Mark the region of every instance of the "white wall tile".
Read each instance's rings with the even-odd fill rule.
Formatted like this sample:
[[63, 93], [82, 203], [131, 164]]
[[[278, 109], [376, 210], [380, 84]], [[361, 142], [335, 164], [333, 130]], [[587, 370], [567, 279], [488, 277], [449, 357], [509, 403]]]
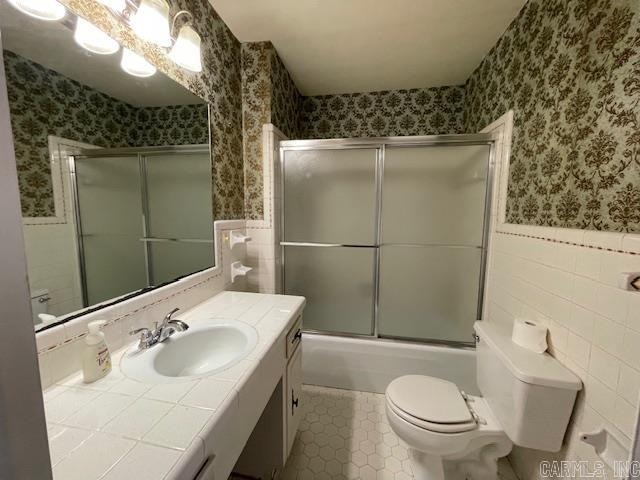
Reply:
[[609, 353], [613, 355], [620, 356], [620, 354], [623, 344], [625, 332], [625, 327], [609, 319], [596, 314], [594, 326], [594, 334], [593, 343]]
[[627, 316], [627, 310], [628, 306], [627, 297], [630, 293], [619, 288], [601, 285], [597, 292], [596, 306], [595, 311], [612, 320], [621, 324], [625, 323]]
[[623, 361], [637, 370], [640, 370], [640, 333], [627, 329], [624, 334], [623, 345], [621, 351], [621, 358]]
[[625, 322], [626, 326], [636, 331], [640, 331], [640, 294], [629, 294], [628, 299], [627, 316]]
[[633, 252], [640, 255], [640, 234], [625, 234], [623, 241], [623, 251]]
[[613, 421], [615, 414], [615, 402], [616, 396], [615, 392], [593, 376], [589, 376], [586, 383], [585, 388], [587, 403], [591, 405], [594, 409], [597, 412], [609, 421]]
[[609, 389], [617, 390], [618, 377], [619, 377], [620, 362], [614, 356], [607, 353], [594, 345], [591, 349], [589, 368], [589, 373], [605, 384]]
[[637, 413], [637, 407], [632, 405], [621, 397], [617, 397], [615, 405], [615, 416], [613, 422], [624, 434], [630, 438], [633, 438], [635, 430], [635, 421]]
[[569, 329], [578, 334], [587, 341], [591, 342], [593, 336], [596, 314], [592, 311], [585, 308], [580, 305], [572, 304], [572, 310], [569, 323]]
[[584, 248], [579, 250], [576, 260], [576, 269], [575, 273], [578, 275], [596, 280], [600, 277], [602, 252], [598, 249]]
[[573, 361], [581, 368], [585, 370], [589, 368], [589, 362], [591, 350], [591, 345], [587, 340], [572, 332], [568, 334], [567, 352], [568, 357]]
[[[622, 272], [640, 270], [640, 256], [588, 247], [500, 233], [494, 237], [487, 283], [485, 320], [511, 323], [517, 317], [531, 318], [549, 327], [549, 351], [584, 381], [584, 389], [572, 420], [567, 438], [567, 446], [559, 458], [598, 460], [593, 450], [578, 439], [578, 432], [592, 430], [604, 426], [625, 444], [629, 444], [635, 428], [636, 413], [640, 392], [640, 296], [623, 290], [617, 285]], [[567, 237], [564, 241], [580, 242], [580, 235], [573, 237], [574, 232], [554, 231], [544, 228], [500, 225], [500, 230], [548, 238]], [[554, 459], [558, 457], [531, 454], [525, 449], [517, 449], [518, 466], [527, 466], [526, 478], [539, 478], [538, 463], [545, 458]], [[595, 242], [599, 239], [608, 244], [617, 244], [619, 240], [611, 236], [590, 235], [590, 241]]]
[[632, 405], [637, 406], [639, 402], [640, 388], [640, 372], [630, 367], [624, 363], [621, 363], [620, 368], [620, 373], [617, 391], [619, 395]]

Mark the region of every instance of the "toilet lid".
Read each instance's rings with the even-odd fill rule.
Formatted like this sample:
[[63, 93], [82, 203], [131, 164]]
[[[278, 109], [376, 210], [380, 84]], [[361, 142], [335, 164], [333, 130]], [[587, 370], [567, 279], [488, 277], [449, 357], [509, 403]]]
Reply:
[[447, 434], [462, 433], [476, 429], [477, 425], [475, 421], [462, 423], [449, 423], [449, 424], [429, 422], [419, 419], [408, 414], [400, 409], [391, 401], [387, 401], [388, 408], [405, 421], [415, 426], [428, 431]]
[[387, 388], [386, 395], [393, 403], [397, 407], [412, 417], [429, 423], [444, 424], [475, 424], [472, 414], [458, 388], [454, 383], [437, 378], [419, 375], [406, 375], [392, 381]]

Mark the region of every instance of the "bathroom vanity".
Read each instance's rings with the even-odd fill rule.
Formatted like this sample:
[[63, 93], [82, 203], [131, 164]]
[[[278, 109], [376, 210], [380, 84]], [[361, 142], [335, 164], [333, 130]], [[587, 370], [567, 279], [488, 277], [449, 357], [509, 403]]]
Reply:
[[[198, 480], [227, 479], [236, 464], [270, 464], [269, 468], [282, 466], [290, 452], [300, 419], [301, 361], [301, 317], [305, 301], [303, 297], [231, 292], [222, 292], [175, 317], [189, 324], [189, 330], [167, 339], [168, 345], [159, 344], [144, 350], [138, 350], [136, 337], [125, 348], [112, 353], [113, 372], [93, 384], [84, 384], [80, 372], [57, 383], [44, 392], [45, 405], [54, 479], [121, 479], [125, 478]], [[210, 334], [205, 341], [220, 350], [219, 355], [230, 355], [222, 350], [237, 347], [242, 353], [226, 368], [218, 368], [206, 376], [184, 364], [172, 371], [167, 362], [207, 361], [207, 352], [198, 352], [198, 342], [191, 341], [186, 350], [178, 351], [182, 335], [190, 332], [193, 340], [203, 332]], [[227, 344], [216, 344], [211, 327], [227, 329], [219, 332], [242, 332]], [[249, 462], [238, 462], [246, 447], [258, 456], [272, 456], [265, 459], [255, 457]], [[155, 348], [174, 349], [180, 354], [161, 359]], [[243, 339], [245, 333], [252, 347], [247, 349]], [[151, 354], [156, 358], [152, 361], [141, 360]]]

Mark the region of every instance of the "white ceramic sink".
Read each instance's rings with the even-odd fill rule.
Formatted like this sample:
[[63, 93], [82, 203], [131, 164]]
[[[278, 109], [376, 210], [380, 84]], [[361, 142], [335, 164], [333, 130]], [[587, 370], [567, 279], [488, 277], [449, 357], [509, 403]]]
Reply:
[[176, 333], [163, 342], [143, 350], [137, 349], [137, 344], [127, 351], [121, 361], [121, 370], [126, 376], [145, 383], [171, 383], [187, 381], [215, 374], [231, 367], [246, 357], [253, 349], [257, 343], [258, 335], [254, 328], [241, 322], [214, 319], [198, 322], [184, 332]]

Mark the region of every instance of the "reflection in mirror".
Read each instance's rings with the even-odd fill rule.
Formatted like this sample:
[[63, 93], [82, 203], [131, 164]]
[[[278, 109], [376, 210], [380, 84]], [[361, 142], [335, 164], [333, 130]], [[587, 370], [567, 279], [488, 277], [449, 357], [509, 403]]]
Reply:
[[110, 42], [95, 45], [94, 38], [78, 42], [77, 18], [68, 12], [60, 21], [42, 21], [25, 15], [7, 3], [0, 2], [0, 24], [19, 181], [35, 328], [40, 329], [69, 313], [168, 282], [213, 265], [213, 228], [208, 104], [154, 68], [138, 56], [111, 43], [110, 54], [93, 53]]

